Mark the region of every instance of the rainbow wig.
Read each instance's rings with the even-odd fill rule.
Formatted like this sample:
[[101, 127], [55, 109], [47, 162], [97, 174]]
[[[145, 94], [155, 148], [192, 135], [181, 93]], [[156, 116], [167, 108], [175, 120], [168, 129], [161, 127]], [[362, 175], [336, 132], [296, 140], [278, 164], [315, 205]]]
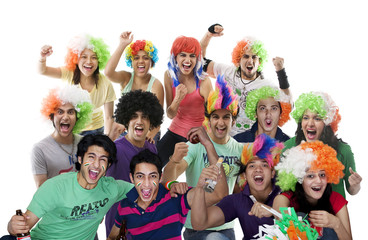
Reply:
[[68, 85], [61, 89], [52, 89], [46, 98], [44, 98], [42, 102], [41, 113], [45, 118], [51, 119], [56, 112], [59, 107], [64, 104], [69, 103], [73, 105], [77, 113], [77, 120], [75, 125], [73, 129], [73, 133], [78, 133], [83, 130], [86, 126], [92, 119], [92, 114], [94, 106], [91, 102], [89, 94], [87, 91], [77, 87], [76, 85]]
[[68, 70], [73, 71], [75, 70], [79, 60], [80, 55], [86, 48], [91, 50], [96, 53], [98, 60], [100, 70], [104, 69], [110, 57], [110, 53], [108, 47], [102, 39], [103, 38], [95, 38], [91, 36], [87, 35], [80, 35], [71, 39], [67, 47], [67, 55], [65, 59], [66, 67]]
[[233, 94], [233, 91], [230, 86], [229, 87], [227, 83], [225, 80], [224, 76], [218, 75], [215, 85], [215, 90], [210, 92], [206, 102], [205, 105], [205, 119], [203, 123], [204, 126], [208, 129], [209, 129], [208, 123], [209, 119], [210, 116], [213, 111], [221, 109], [225, 109], [229, 110], [233, 117], [236, 117], [238, 114], [238, 103], [237, 96]]
[[173, 80], [173, 86], [176, 87], [180, 84], [179, 79], [180, 70], [178, 65], [176, 61], [176, 56], [181, 52], [193, 53], [197, 56], [197, 61], [193, 71], [194, 71], [194, 75], [196, 82], [196, 88], [199, 88], [199, 81], [205, 78], [205, 74], [203, 71], [203, 66], [204, 62], [202, 57], [202, 53], [200, 44], [197, 39], [190, 37], [181, 36], [176, 38], [172, 46], [170, 53], [171, 54], [170, 59], [168, 63], [168, 68], [170, 75]]
[[290, 118], [290, 113], [292, 109], [292, 106], [290, 102], [290, 97], [285, 94], [277, 88], [269, 86], [265, 86], [260, 88], [252, 90], [248, 94], [246, 98], [246, 105], [245, 112], [248, 118], [254, 121], [256, 120], [257, 107], [258, 103], [261, 99], [266, 99], [271, 97], [278, 101], [280, 105], [281, 109], [281, 113], [280, 118], [278, 124], [281, 128]]
[[141, 50], [145, 51], [149, 56], [152, 60], [153, 64], [152, 65], [153, 68], [158, 60], [158, 52], [157, 48], [153, 45], [151, 41], [142, 40], [138, 40], [132, 43], [126, 48], [125, 53], [126, 62], [127, 66], [133, 68], [132, 66], [132, 62], [135, 55]]
[[337, 155], [334, 149], [320, 141], [316, 141], [314, 142], [304, 142], [297, 146], [285, 151], [283, 156], [279, 164], [274, 168], [278, 171], [276, 184], [280, 187], [282, 191], [286, 191], [290, 190], [295, 191], [295, 186], [297, 182], [302, 183], [307, 171], [310, 170], [314, 171], [317, 170], [324, 170], [326, 174], [328, 183], [338, 184], [340, 179], [345, 175], [343, 173], [344, 165], [337, 159]]
[[237, 67], [239, 67], [240, 61], [245, 52], [249, 48], [251, 49], [253, 53], [257, 55], [259, 58], [260, 64], [257, 70], [260, 73], [263, 69], [265, 62], [267, 62], [267, 58], [268, 56], [267, 52], [264, 47], [264, 44], [260, 41], [256, 39], [249, 37], [247, 37], [240, 41], [239, 41], [233, 50], [232, 55], [232, 60], [233, 64]]
[[284, 144], [277, 141], [276, 139], [272, 138], [266, 134], [261, 134], [256, 137], [254, 142], [245, 144], [242, 151], [241, 159], [241, 163], [245, 166], [251, 161], [257, 159], [262, 159], [266, 160], [268, 164], [271, 168], [276, 165], [279, 161], [281, 152], [284, 147]]
[[295, 110], [290, 114], [295, 120], [298, 123], [302, 121], [302, 118], [306, 110], [308, 109], [312, 112], [317, 113], [323, 120], [326, 126], [330, 125], [330, 126], [334, 133], [336, 133], [338, 129], [338, 124], [341, 120], [341, 116], [339, 113], [339, 109], [336, 105], [332, 99], [327, 93], [319, 92], [311, 92], [307, 93], [304, 93], [299, 96], [295, 103]]

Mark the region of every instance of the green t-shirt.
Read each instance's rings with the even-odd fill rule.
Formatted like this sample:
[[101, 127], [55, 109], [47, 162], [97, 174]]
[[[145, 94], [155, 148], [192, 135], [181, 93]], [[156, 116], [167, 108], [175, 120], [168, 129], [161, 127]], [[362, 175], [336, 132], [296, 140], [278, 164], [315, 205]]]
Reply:
[[41, 239], [67, 239], [71, 240], [94, 239], [96, 234], [97, 229], [103, 218], [112, 205], [125, 197], [125, 194], [129, 192], [133, 186], [132, 184], [121, 180], [116, 180], [111, 177], [102, 177], [95, 188], [88, 190], [81, 187], [77, 180], [77, 172], [63, 174], [47, 180], [37, 191], [27, 209], [35, 214], [38, 218], [42, 218], [32, 230], [31, 235], [32, 240]]
[[[338, 146], [337, 158], [345, 167], [344, 171], [343, 169], [344, 176], [339, 182], [336, 186], [336, 184], [332, 184], [332, 190], [339, 193], [345, 198], [346, 198], [345, 191], [345, 186], [347, 190], [350, 186], [348, 179], [351, 174], [350, 173], [349, 168], [351, 167], [353, 171], [356, 171], [355, 164], [354, 155], [352, 151], [350, 146], [347, 144], [339, 141]], [[296, 146], [296, 137], [293, 137], [284, 143], [285, 146], [283, 150], [284, 151], [291, 148]]]
[[[223, 158], [223, 167], [225, 171], [227, 181], [229, 190], [229, 194], [232, 194], [236, 181], [238, 170], [239, 172], [239, 167], [235, 162], [240, 161], [241, 153], [243, 148], [243, 144], [238, 142], [231, 137], [227, 143], [222, 145], [216, 143], [211, 140], [218, 155], [218, 156]], [[205, 147], [201, 144], [194, 144], [188, 143], [189, 147], [187, 156], [183, 159], [189, 164], [186, 170], [186, 180], [189, 186], [196, 187], [198, 180], [203, 168], [210, 166], [208, 159], [207, 154]], [[233, 221], [215, 228], [206, 229], [209, 230], [221, 230], [235, 227]], [[191, 222], [191, 212], [189, 211], [185, 225], [186, 228], [192, 229]]]

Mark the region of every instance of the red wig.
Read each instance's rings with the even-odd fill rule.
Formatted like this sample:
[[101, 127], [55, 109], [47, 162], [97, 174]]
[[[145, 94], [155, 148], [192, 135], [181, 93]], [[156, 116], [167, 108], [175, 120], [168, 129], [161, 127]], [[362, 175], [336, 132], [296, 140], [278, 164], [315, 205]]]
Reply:
[[201, 56], [201, 48], [200, 44], [197, 39], [191, 37], [179, 36], [181, 37], [177, 37], [173, 43], [170, 54], [174, 54], [174, 56], [177, 56], [180, 52], [184, 52], [193, 53], [195, 54], [197, 58]]

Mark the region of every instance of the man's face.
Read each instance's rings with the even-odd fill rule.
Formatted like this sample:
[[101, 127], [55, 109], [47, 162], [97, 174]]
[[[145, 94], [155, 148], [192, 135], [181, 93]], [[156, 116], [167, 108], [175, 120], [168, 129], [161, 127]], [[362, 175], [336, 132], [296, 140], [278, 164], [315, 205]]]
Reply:
[[210, 116], [209, 123], [209, 124], [211, 131], [211, 138], [216, 138], [211, 140], [213, 140], [218, 143], [216, 140], [222, 141], [221, 140], [227, 141], [228, 137], [229, 137], [229, 133], [234, 122], [231, 114], [229, 110], [225, 109], [220, 109], [213, 111]]
[[134, 175], [130, 174], [131, 181], [134, 185], [139, 195], [139, 202], [147, 206], [156, 198], [158, 192], [160, 180], [160, 176], [157, 168], [154, 164], [148, 163], [140, 163], [135, 166], [135, 170]]
[[81, 168], [78, 174], [78, 182], [83, 188], [88, 189], [92, 189], [97, 186], [99, 179], [104, 176], [108, 166], [108, 161], [109, 153], [102, 147], [95, 145], [91, 145], [87, 150], [83, 157], [83, 162], [81, 157], [78, 157], [78, 161], [81, 165]]
[[69, 103], [67, 103], [62, 105], [58, 108], [54, 114], [53, 121], [56, 133], [61, 137], [67, 137], [72, 134], [72, 131], [75, 125], [76, 121], [76, 113], [75, 109], [73, 105]]
[[255, 194], [256, 192], [261, 193], [267, 192], [267, 193], [271, 192], [272, 188], [272, 185], [271, 180], [275, 173], [268, 164], [266, 160], [262, 159], [256, 159], [254, 160], [249, 162], [247, 165], [245, 173], [246, 180], [249, 185], [250, 190], [252, 194]]
[[147, 134], [150, 129], [150, 121], [148, 116], [139, 111], [134, 114], [129, 122], [128, 129], [127, 137], [130, 142], [135, 145], [139, 145], [143, 142], [145, 141]]
[[258, 104], [257, 105], [257, 111], [256, 115], [258, 122], [258, 128], [259, 134], [264, 133], [268, 133], [276, 130], [277, 128], [280, 117], [281, 111], [279, 103], [273, 98], [271, 96], [270, 98], [264, 99], [259, 100]]
[[260, 64], [260, 60], [258, 56], [254, 54], [250, 48], [248, 48], [244, 53], [240, 60], [240, 65], [242, 73], [242, 78], [246, 79], [247, 80], [252, 80], [256, 79], [257, 75], [257, 70]]

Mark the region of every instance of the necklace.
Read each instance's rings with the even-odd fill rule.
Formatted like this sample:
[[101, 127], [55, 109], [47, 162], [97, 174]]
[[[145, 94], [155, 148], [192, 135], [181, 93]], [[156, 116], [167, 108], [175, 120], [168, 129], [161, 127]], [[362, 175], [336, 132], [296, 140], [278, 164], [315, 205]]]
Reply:
[[68, 155], [69, 155], [69, 161], [72, 163], [74, 163], [74, 158], [73, 154], [74, 150], [74, 141], [75, 139], [73, 134], [72, 149], [70, 153], [66, 150], [64, 149], [60, 143], [55, 140], [56, 142], [63, 151]]

